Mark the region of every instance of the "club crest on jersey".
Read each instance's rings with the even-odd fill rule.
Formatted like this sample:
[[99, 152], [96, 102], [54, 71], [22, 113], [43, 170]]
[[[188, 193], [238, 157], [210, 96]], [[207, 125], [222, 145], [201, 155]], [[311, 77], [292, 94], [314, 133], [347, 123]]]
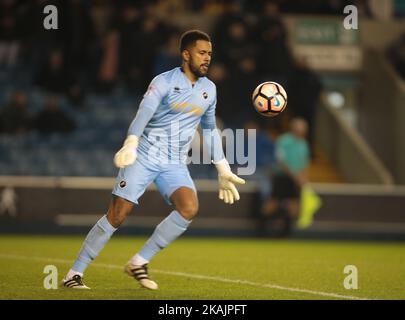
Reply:
[[126, 186], [126, 181], [122, 180], [119, 184], [120, 187], [123, 188]]
[[208, 97], [208, 96], [207, 92], [204, 92], [203, 95], [204, 99], [207, 99]]

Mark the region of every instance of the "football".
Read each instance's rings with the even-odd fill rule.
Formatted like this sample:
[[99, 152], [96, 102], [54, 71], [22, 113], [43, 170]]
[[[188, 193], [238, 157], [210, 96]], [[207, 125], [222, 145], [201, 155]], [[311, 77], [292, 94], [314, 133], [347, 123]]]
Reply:
[[264, 116], [269, 117], [273, 117], [278, 115], [286, 108], [287, 104], [287, 94], [284, 88], [279, 84], [275, 82], [264, 82], [257, 86], [253, 92], [252, 97], [252, 101], [255, 108], [257, 112]]

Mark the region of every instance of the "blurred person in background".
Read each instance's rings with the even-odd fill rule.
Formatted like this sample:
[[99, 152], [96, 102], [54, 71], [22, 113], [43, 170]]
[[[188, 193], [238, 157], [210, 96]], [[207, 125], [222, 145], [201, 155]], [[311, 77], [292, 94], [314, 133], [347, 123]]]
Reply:
[[[217, 51], [216, 55], [218, 60], [221, 60], [221, 53], [227, 49], [225, 43], [229, 40], [229, 36], [224, 31], [229, 30], [230, 26], [236, 23], [242, 23], [246, 27], [245, 17], [242, 10], [242, 6], [240, 1], [230, 0], [232, 1], [227, 1], [220, 6], [224, 9], [218, 18], [213, 28], [213, 40], [217, 45]], [[210, 3], [208, 1], [205, 5], [205, 11]], [[226, 48], [223, 51], [222, 47]], [[215, 2], [214, 0], [210, 2]]]
[[140, 72], [141, 64], [138, 57], [139, 53], [139, 48], [137, 45], [137, 40], [139, 36], [139, 32], [142, 16], [142, 11], [140, 7], [134, 3], [126, 1], [120, 9], [118, 14], [117, 29], [120, 35], [119, 50], [119, 72], [123, 79], [125, 85], [130, 91], [141, 92], [141, 81], [140, 77], [141, 71]]
[[249, 31], [247, 25], [241, 21], [235, 21], [230, 24], [227, 29], [223, 32], [225, 36], [223, 40], [218, 43], [218, 60], [222, 62], [227, 68], [230, 72], [243, 58], [248, 57], [255, 58], [256, 49], [254, 43], [250, 40]]
[[65, 55], [61, 48], [54, 48], [49, 53], [48, 58], [39, 70], [35, 80], [37, 85], [47, 92], [53, 94], [62, 94], [67, 96], [74, 106], [80, 106], [84, 98], [84, 93], [82, 88], [77, 80], [75, 68], [71, 65], [69, 66], [66, 61]]
[[142, 44], [142, 50], [137, 49], [137, 56], [135, 57], [140, 68], [140, 90], [143, 91], [148, 87], [148, 80], [154, 76], [154, 69], [156, 57], [161, 43], [166, 41], [170, 30], [167, 25], [162, 22], [154, 15], [152, 9], [150, 14], [144, 16], [141, 23], [139, 33], [139, 37], [137, 41], [138, 44]]
[[251, 110], [250, 107], [252, 102], [251, 99], [251, 94], [259, 82], [256, 66], [256, 62], [253, 55], [246, 53], [246, 56], [242, 56], [240, 60], [235, 65], [233, 68], [229, 69], [229, 77], [227, 85], [230, 88], [224, 92], [231, 95], [233, 102], [228, 108], [232, 108], [229, 115], [224, 118], [234, 121], [229, 126], [234, 129], [243, 127], [246, 120], [250, 115]]
[[74, 83], [72, 73], [68, 69], [65, 63], [65, 58], [63, 52], [60, 48], [55, 48], [49, 52], [48, 59], [39, 71], [36, 78], [36, 84], [46, 91], [50, 93], [57, 94], [64, 94], [68, 92], [68, 88]]
[[308, 129], [307, 122], [301, 118], [294, 118], [291, 122], [291, 127], [290, 132], [284, 134], [279, 137], [276, 142], [276, 164], [274, 168], [273, 184], [273, 188], [271, 196], [263, 205], [262, 212], [265, 217], [270, 218], [273, 222], [278, 220], [282, 222], [281, 236], [287, 236], [291, 233], [291, 229], [294, 221], [298, 218], [300, 205], [300, 195], [301, 189], [308, 181], [308, 168], [310, 161], [310, 155], [309, 146], [306, 140]]
[[64, 24], [64, 36], [63, 49], [65, 60], [65, 65], [71, 75], [71, 85], [69, 85], [67, 92], [67, 96], [75, 107], [81, 107], [85, 97], [86, 92], [83, 84], [88, 76], [88, 68], [82, 68], [83, 65], [87, 66], [92, 58], [90, 52], [95, 33], [92, 19], [90, 15], [89, 4], [81, 0], [71, 0], [63, 4], [65, 5], [62, 14], [62, 20]]
[[44, 15], [43, 10], [46, 5], [51, 4], [56, 5], [60, 8], [59, 12], [60, 16], [58, 18], [59, 23], [62, 23], [64, 10], [62, 8], [62, 3], [55, 1], [51, 3], [51, 0], [35, 0], [31, 1], [20, 1], [19, 11], [21, 15], [19, 26], [21, 28], [22, 38], [22, 43], [20, 55], [20, 61], [32, 74], [34, 83], [41, 68], [46, 65], [49, 59], [50, 52], [63, 46], [65, 38], [64, 32], [64, 28], [54, 29], [51, 32], [43, 27]]
[[283, 22], [280, 17], [281, 17], [279, 4], [274, 1], [265, 1], [262, 12], [256, 27], [255, 35], [257, 35], [256, 41], [261, 44], [256, 64], [261, 65], [259, 70], [264, 78], [270, 78], [274, 81], [283, 83], [292, 66], [292, 62], [290, 50], [287, 45], [287, 30]]
[[54, 133], [68, 133], [73, 131], [76, 127], [75, 122], [67, 115], [63, 111], [60, 107], [58, 98], [55, 96], [50, 96], [46, 98], [43, 110], [39, 112], [36, 116], [34, 120], [35, 129], [41, 133], [46, 135]]
[[5, 65], [3, 66], [13, 67], [17, 62], [19, 50], [21, 45], [20, 41], [21, 31], [19, 27], [18, 1], [14, 0], [2, 0], [0, 3], [0, 66]]
[[164, 45], [160, 47], [158, 52], [156, 58], [154, 66], [154, 74], [159, 74], [169, 69], [172, 69], [177, 66], [181, 64], [181, 60], [178, 54], [178, 43], [179, 33], [171, 33]]
[[102, 48], [101, 59], [97, 74], [96, 84], [96, 88], [99, 93], [109, 94], [114, 89], [118, 79], [119, 53], [119, 34], [114, 30], [112, 30], [107, 33], [103, 39], [102, 44]]
[[235, 127], [236, 120], [238, 117], [238, 113], [235, 107], [237, 104], [237, 98], [234, 94], [236, 90], [232, 86], [230, 81], [231, 77], [228, 71], [223, 63], [217, 62], [213, 62], [210, 67], [209, 74], [209, 78], [216, 84], [217, 90], [217, 103], [222, 106], [217, 111], [217, 116], [224, 120], [226, 127]]
[[116, 22], [120, 20], [120, 16], [116, 16], [118, 6], [118, 2], [116, 3], [106, 0], [93, 1], [90, 7], [90, 15], [94, 32], [94, 36], [88, 51], [91, 58], [88, 65], [81, 65], [87, 70], [89, 86], [94, 91], [101, 94], [109, 94], [114, 89], [118, 79], [119, 53], [120, 49], [119, 47], [120, 37], [118, 31]]
[[25, 133], [31, 129], [31, 117], [28, 110], [27, 99], [26, 94], [22, 91], [16, 91], [13, 95], [9, 104], [1, 111], [0, 116], [0, 132], [10, 134], [14, 134]]
[[180, 0], [157, 0], [156, 3], [156, 11], [159, 12], [163, 13], [170, 16], [173, 15], [183, 15], [187, 13], [186, 10], [188, 3], [188, 1]]
[[89, 47], [91, 44], [94, 37], [94, 26], [89, 11], [89, 7], [83, 0], [71, 0], [65, 3], [66, 7], [62, 10], [64, 26], [63, 30], [64, 32], [64, 45], [65, 47], [64, 52], [66, 59], [66, 65], [77, 73], [81, 73], [81, 66], [88, 63], [91, 58], [89, 55]]
[[222, 81], [222, 86], [227, 88], [223, 92], [219, 93], [220, 98], [227, 101], [224, 105], [224, 109], [220, 111], [221, 114], [230, 128], [238, 128], [242, 127], [250, 109], [246, 107], [251, 104], [250, 95], [256, 85], [258, 80], [256, 63], [257, 47], [251, 40], [249, 28], [243, 21], [235, 17], [234, 19], [229, 19], [230, 23], [224, 33], [224, 39], [218, 43], [218, 58], [222, 68], [225, 68], [226, 81]]

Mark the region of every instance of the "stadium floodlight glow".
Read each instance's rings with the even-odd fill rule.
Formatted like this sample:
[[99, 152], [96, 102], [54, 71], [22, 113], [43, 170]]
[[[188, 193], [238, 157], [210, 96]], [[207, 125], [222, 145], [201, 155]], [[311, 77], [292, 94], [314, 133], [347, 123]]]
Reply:
[[332, 106], [339, 109], [342, 108], [345, 104], [345, 98], [343, 94], [339, 92], [330, 92], [327, 97], [328, 101], [330, 104]]

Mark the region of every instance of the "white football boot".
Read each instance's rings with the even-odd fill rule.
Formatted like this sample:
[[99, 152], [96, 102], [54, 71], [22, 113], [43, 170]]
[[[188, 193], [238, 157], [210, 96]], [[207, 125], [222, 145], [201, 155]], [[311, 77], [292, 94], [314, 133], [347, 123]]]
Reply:
[[83, 283], [83, 278], [79, 275], [77, 274], [72, 277], [73, 278], [67, 279], [63, 279], [62, 284], [63, 287], [74, 289], [91, 289]]
[[140, 283], [140, 285], [148, 289], [153, 290], [157, 290], [158, 286], [156, 282], [150, 279], [148, 273], [148, 264], [140, 265], [135, 265], [130, 262], [128, 262], [125, 267], [124, 270], [125, 273], [134, 278]]

